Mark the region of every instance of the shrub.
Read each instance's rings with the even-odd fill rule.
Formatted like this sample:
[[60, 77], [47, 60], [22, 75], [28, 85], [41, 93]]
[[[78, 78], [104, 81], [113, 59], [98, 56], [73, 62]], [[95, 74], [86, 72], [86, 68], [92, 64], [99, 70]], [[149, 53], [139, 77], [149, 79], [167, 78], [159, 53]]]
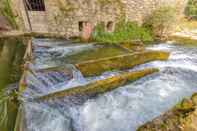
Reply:
[[193, 18], [195, 18], [197, 21], [197, 0], [189, 0], [187, 5], [185, 11], [186, 16]]
[[152, 34], [156, 37], [161, 38], [165, 38], [173, 28], [174, 24], [176, 20], [176, 11], [174, 7], [168, 6], [162, 6], [152, 12], [151, 15], [150, 15], [145, 19], [144, 23], [144, 27], [149, 28], [152, 32]]
[[129, 42], [135, 40], [140, 40], [144, 42], [151, 41], [153, 41], [152, 37], [149, 30], [143, 27], [140, 27], [137, 23], [133, 22], [126, 22], [123, 20], [122, 20], [116, 24], [115, 29], [113, 32], [106, 32], [105, 29], [105, 25], [100, 23], [101, 24], [97, 24], [92, 35], [92, 38], [94, 41], [108, 43], [114, 43]]

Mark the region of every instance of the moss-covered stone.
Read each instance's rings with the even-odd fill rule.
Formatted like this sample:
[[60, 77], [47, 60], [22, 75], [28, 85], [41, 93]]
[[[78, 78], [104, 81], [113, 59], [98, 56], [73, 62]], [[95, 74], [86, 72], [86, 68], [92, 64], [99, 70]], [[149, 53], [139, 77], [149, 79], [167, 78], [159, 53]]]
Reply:
[[193, 103], [193, 104], [197, 106], [197, 93], [194, 93], [191, 98]]
[[89, 96], [95, 96], [95, 95], [104, 93], [108, 91], [110, 91], [121, 86], [126, 84], [126, 83], [134, 81], [140, 78], [145, 76], [159, 71], [158, 69], [152, 68], [150, 69], [146, 69], [138, 71], [132, 72], [126, 72], [117, 76], [115, 76], [102, 80], [91, 83], [87, 85], [75, 87], [76, 88], [69, 89], [62, 91], [54, 93], [38, 98], [40, 100], [47, 100], [51, 99], [60, 98], [68, 96], [84, 95]]
[[181, 111], [185, 111], [192, 110], [194, 107], [192, 100], [188, 99], [184, 98], [186, 99], [181, 100], [183, 101], [181, 102], [179, 107], [176, 108]]
[[178, 44], [191, 45], [197, 45], [197, 39], [193, 39], [190, 37], [176, 36], [172, 36], [168, 39], [174, 41]]
[[168, 52], [158, 51], [146, 51], [144, 52], [136, 53], [132, 53], [124, 55], [117, 56], [115, 57], [105, 58], [96, 60], [92, 60], [80, 63], [75, 65], [82, 73], [85, 76], [91, 76], [98, 75], [106, 71], [113, 70], [119, 70], [131, 68], [135, 66], [149, 62], [156, 60], [166, 60], [169, 58], [169, 54]]
[[143, 45], [142, 41], [132, 41], [130, 42], [124, 42], [119, 44], [120, 47], [121, 45], [121, 47], [133, 52], [134, 50], [134, 52], [137, 51], [144, 51], [145, 50], [144, 43]]

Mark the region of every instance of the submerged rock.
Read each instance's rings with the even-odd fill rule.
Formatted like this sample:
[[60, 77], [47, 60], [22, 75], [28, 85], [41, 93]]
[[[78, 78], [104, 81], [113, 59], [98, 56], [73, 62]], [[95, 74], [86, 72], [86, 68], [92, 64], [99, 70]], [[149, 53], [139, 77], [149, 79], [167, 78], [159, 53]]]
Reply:
[[146, 69], [138, 71], [132, 72], [126, 72], [121, 74], [117, 76], [115, 76], [102, 80], [97, 81], [83, 86], [79, 86], [74, 88], [69, 89], [54, 93], [38, 98], [38, 100], [42, 100], [40, 101], [46, 100], [60, 98], [68, 96], [78, 96], [76, 95], [94, 96], [98, 94], [101, 94], [119, 87], [126, 84], [126, 83], [134, 81], [140, 78], [145, 76], [159, 71], [158, 69], [154, 68], [149, 68], [151, 69]]
[[80, 63], [75, 65], [82, 73], [85, 76], [92, 76], [99, 75], [104, 72], [106, 71], [113, 70], [118, 70], [131, 68], [138, 65], [153, 61], [158, 60], [166, 60], [168, 59], [170, 54], [168, 52], [158, 51], [144, 51], [146, 52], [135, 53], [131, 53], [124, 55], [117, 56], [113, 57], [100, 59], [96, 60], [92, 60]]
[[133, 52], [138, 51], [144, 51], [145, 49], [144, 45], [142, 41], [134, 41], [130, 42], [126, 42], [120, 43], [120, 45], [121, 47], [126, 49], [130, 51], [135, 51]]

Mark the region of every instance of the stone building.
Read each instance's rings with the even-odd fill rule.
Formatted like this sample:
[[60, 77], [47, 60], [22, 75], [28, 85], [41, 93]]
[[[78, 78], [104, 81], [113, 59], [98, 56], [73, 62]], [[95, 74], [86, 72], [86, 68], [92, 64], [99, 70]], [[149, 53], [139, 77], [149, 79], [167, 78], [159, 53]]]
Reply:
[[112, 31], [114, 27], [115, 23], [123, 17], [130, 21], [137, 21], [138, 23], [142, 23], [143, 19], [149, 14], [156, 8], [160, 6], [165, 4], [175, 6], [177, 10], [177, 12], [181, 14], [182, 10], [184, 7], [187, 0], [12, 0], [12, 6], [16, 16], [17, 16], [17, 21], [21, 26], [21, 30], [29, 31], [42, 32], [54, 32], [63, 33], [68, 36], [79, 36], [83, 29], [86, 25], [90, 25], [95, 26], [98, 22], [102, 22], [105, 24], [108, 31]]

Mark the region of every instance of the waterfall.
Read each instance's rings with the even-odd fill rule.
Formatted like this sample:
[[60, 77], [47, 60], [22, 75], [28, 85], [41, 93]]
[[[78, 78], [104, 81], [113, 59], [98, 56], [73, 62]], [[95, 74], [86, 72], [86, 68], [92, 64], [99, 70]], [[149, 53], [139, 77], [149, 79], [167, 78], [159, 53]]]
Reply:
[[[26, 74], [27, 88], [25, 92], [24, 91], [24, 96], [28, 98], [31, 97], [36, 97], [49, 94], [49, 93], [56, 92], [58, 91], [67, 89], [81, 85], [87, 84], [87, 82], [85, 78], [83, 76], [80, 71], [76, 69], [77, 68], [70, 64], [69, 64], [64, 67], [58, 67], [64, 69], [61, 71], [48, 71], [36, 70], [33, 65], [31, 65], [29, 71], [28, 70]], [[66, 69], [66, 73], [65, 71]]]

